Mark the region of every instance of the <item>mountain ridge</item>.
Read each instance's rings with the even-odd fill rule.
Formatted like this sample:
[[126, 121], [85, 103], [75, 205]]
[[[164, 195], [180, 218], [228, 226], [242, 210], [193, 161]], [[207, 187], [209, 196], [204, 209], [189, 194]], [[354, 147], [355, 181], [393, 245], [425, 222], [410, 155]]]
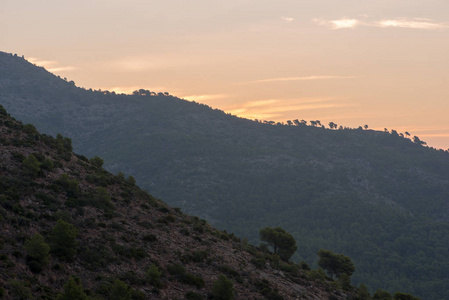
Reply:
[[[245, 243], [235, 236], [211, 227], [206, 221], [183, 213], [178, 209], [174, 209], [135, 186], [132, 179], [110, 174], [101, 167], [102, 161], [97, 157], [90, 160], [83, 156], [72, 153], [70, 139], [60, 136], [56, 138], [39, 134], [34, 126], [17, 122], [9, 117], [0, 105], [0, 175], [0, 223], [2, 230], [0, 234], [0, 299], [118, 299], [172, 299], [176, 298], [195, 299], [223, 299], [214, 290], [214, 283], [223, 275], [232, 283], [234, 299], [323, 299], [331, 296], [335, 299], [345, 299], [358, 293], [358, 289], [353, 287], [345, 291], [331, 284], [330, 278], [314, 278], [296, 264], [280, 261], [277, 257]], [[74, 238], [70, 240], [68, 231], [60, 226], [73, 230]], [[63, 236], [57, 234], [56, 227], [63, 231]], [[49, 243], [51, 250], [50, 254], [45, 248]]]
[[[265, 226], [281, 226], [294, 235], [299, 247], [295, 259], [314, 264], [317, 250], [322, 247], [348, 254], [365, 273], [354, 274], [354, 281], [390, 290], [408, 290], [420, 296], [433, 294], [444, 295], [449, 288], [444, 282], [447, 267], [448, 243], [443, 234], [448, 233], [449, 157], [447, 151], [428, 148], [402, 137], [395, 133], [358, 129], [333, 130], [308, 126], [269, 125], [235, 117], [209, 107], [165, 95], [116, 95], [106, 92], [84, 90], [39, 69], [22, 59], [3, 54], [0, 58], [0, 102], [11, 113], [23, 121], [33, 123], [40, 130], [54, 135], [58, 132], [71, 137], [76, 151], [90, 157], [98, 155], [105, 159], [105, 168], [113, 172], [121, 171], [134, 176], [139, 184], [151, 193], [186, 212], [198, 215], [220, 228], [257, 242], [258, 230]], [[423, 273], [419, 271], [423, 264], [427, 270]], [[435, 295], [428, 299], [438, 299]]]

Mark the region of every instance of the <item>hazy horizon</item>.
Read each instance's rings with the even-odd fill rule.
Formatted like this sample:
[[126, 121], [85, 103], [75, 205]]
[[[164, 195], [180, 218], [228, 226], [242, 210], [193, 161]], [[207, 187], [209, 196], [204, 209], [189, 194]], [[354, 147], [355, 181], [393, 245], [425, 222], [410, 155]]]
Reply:
[[297, 1], [244, 0], [221, 2], [200, 0], [189, 2], [176, 0], [164, 1], [123, 0], [62, 2], [54, 0], [42, 1], [17, 1], [5, 0], [0, 3], [0, 50], [18, 54], [56, 74], [75, 81], [78, 86], [129, 93], [136, 89], [142, 88], [157, 92], [168, 92], [172, 95], [206, 104], [245, 118], [278, 121], [298, 119], [317, 120], [326, 125], [331, 122], [350, 127], [367, 126], [380, 130], [387, 128], [416, 135], [433, 147], [449, 149], [449, 125], [447, 121], [449, 87], [448, 83], [449, 21], [447, 14], [449, 3], [445, 1], [394, 1]]

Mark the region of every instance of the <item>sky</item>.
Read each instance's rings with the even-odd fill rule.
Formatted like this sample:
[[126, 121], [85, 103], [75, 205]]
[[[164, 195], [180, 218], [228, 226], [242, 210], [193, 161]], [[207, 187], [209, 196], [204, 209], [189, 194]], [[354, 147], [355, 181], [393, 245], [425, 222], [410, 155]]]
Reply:
[[326, 125], [330, 122], [352, 128], [367, 125], [372, 129], [408, 132], [436, 148], [449, 149], [449, 1], [445, 0], [234, 0], [82, 0], [72, 1], [50, 0], [0, 0], [0, 51], [16, 53], [55, 74], [73, 81], [80, 87], [129, 93], [140, 88], [161, 92], [202, 103], [245, 118], [284, 122], [288, 120], [319, 120]]

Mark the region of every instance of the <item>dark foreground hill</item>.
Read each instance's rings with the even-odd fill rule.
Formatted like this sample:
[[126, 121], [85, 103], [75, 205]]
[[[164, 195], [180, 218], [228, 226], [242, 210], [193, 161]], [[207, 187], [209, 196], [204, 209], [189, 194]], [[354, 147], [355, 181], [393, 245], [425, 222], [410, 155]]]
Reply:
[[132, 177], [126, 178], [121, 174], [114, 176], [103, 169], [101, 159], [97, 157], [91, 159], [71, 153], [71, 142], [68, 138], [40, 135], [31, 124], [24, 125], [10, 118], [0, 105], [0, 299], [198, 299], [354, 299], [361, 299], [367, 292], [345, 285], [345, 291], [317, 270], [303, 270], [296, 264], [280, 261], [278, 257], [254, 247], [234, 236], [218, 230], [199, 218], [190, 216], [170, 207], [137, 187]]
[[217, 227], [247, 238], [256, 244], [259, 228], [280, 226], [293, 234], [298, 244], [298, 252], [294, 258], [314, 265], [318, 249], [325, 248], [349, 255], [360, 270], [352, 277], [355, 283], [365, 282], [371, 288], [378, 287], [392, 291], [403, 290], [419, 295], [426, 299], [440, 299], [449, 294], [449, 202], [449, 156], [447, 152], [430, 149], [392, 132], [352, 129], [333, 130], [308, 126], [269, 125], [238, 118], [196, 103], [185, 101], [172, 96], [141, 91], [135, 95], [117, 95], [109, 92], [89, 91], [77, 87], [20, 58], [2, 53], [0, 57], [0, 102], [14, 116], [23, 121], [35, 124], [38, 129], [49, 134], [59, 133], [72, 137], [75, 151], [89, 157], [98, 155], [104, 158], [106, 168], [114, 173], [121, 171], [133, 175], [143, 188], [170, 204], [207, 220]]

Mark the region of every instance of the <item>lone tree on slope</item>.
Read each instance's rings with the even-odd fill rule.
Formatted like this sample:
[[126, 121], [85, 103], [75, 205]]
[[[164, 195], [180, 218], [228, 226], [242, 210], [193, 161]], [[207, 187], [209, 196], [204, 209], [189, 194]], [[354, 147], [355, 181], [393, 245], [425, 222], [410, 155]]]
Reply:
[[330, 276], [340, 278], [344, 274], [350, 277], [355, 270], [355, 268], [349, 257], [342, 254], [336, 254], [329, 250], [320, 249], [318, 253], [319, 258], [318, 263], [319, 266], [327, 271]]
[[296, 242], [291, 234], [287, 232], [283, 229], [279, 227], [273, 228], [267, 227], [260, 230], [260, 240], [267, 242], [269, 246], [273, 247], [273, 252], [279, 255], [280, 258], [287, 262], [297, 249]]

